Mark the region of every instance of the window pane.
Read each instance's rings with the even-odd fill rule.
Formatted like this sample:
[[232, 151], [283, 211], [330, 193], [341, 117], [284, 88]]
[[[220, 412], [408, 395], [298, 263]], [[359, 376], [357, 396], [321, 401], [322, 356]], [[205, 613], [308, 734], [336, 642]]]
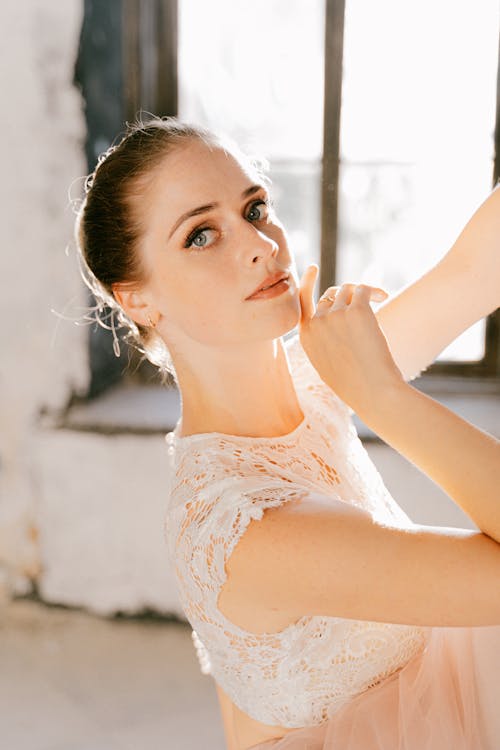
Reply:
[[[398, 0], [346, 0], [340, 158], [338, 283], [357, 280], [382, 286], [392, 293], [421, 275], [449, 249], [467, 221], [492, 188], [499, 20], [498, 0], [484, 0], [480, 3], [458, 3], [454, 0], [421, 0], [417, 3], [402, 3]], [[484, 321], [479, 322], [455, 341], [438, 359], [478, 360], [484, 355]]]
[[271, 189], [278, 215], [288, 232], [291, 249], [295, 256], [299, 275], [309, 261], [319, 262], [320, 244], [320, 184], [323, 128], [324, 0], [255, 0], [250, 4], [224, 0], [205, 2], [201, 0], [179, 0], [179, 117], [228, 133], [245, 150], [263, 155], [270, 160]]

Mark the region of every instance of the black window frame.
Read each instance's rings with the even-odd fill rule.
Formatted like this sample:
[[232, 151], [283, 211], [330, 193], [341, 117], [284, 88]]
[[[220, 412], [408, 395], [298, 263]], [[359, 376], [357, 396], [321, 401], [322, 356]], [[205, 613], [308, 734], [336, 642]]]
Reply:
[[[336, 270], [338, 223], [338, 195], [340, 156], [340, 134], [345, 0], [325, 0], [325, 61], [324, 122], [321, 227], [321, 256], [319, 280], [319, 288], [323, 290], [336, 283]], [[441, 361], [432, 363], [420, 377], [428, 381], [445, 376], [467, 378], [500, 379], [500, 308], [486, 318], [485, 343], [485, 354], [481, 360], [471, 362], [461, 361]], [[500, 177], [500, 34], [497, 66], [496, 114], [494, 132], [494, 159], [492, 181], [492, 190]]]

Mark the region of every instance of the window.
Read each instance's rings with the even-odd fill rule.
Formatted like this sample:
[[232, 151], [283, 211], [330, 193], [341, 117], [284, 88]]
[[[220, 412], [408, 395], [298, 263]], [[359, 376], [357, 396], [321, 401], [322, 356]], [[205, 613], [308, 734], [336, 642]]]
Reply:
[[[480, 4], [460, 3], [449, 0], [402, 3], [397, 0], [380, 0], [376, 3], [346, 0], [344, 37], [339, 192], [339, 238], [337, 250], [337, 281], [355, 279], [381, 285], [392, 294], [433, 266], [451, 245], [493, 185], [499, 25], [497, 0], [486, 0]], [[480, 321], [459, 337], [438, 357], [438, 361], [480, 363], [486, 356], [485, 320]]]
[[[246, 149], [264, 154], [270, 161], [273, 197], [288, 232], [299, 275], [311, 260], [320, 263], [319, 288], [351, 279], [379, 284], [392, 293], [418, 276], [447, 251], [471, 215], [499, 177], [498, 58], [499, 14], [496, 0], [461, 5], [449, 0], [403, 4], [395, 0], [273, 0], [254, 0], [251, 6], [226, 0], [153, 0], [149, 3], [131, 0], [108, 4], [87, 0], [76, 77], [83, 89], [87, 105], [89, 171], [95, 159], [140, 108], [162, 115], [175, 115], [226, 131]], [[423, 377], [439, 373], [499, 377], [500, 311], [478, 323], [444, 351]], [[91, 332], [92, 373], [114, 372], [107, 385], [123, 376], [124, 362], [114, 359], [110, 338], [101, 329]], [[138, 370], [141, 379], [155, 378], [146, 363]]]
[[[177, 110], [176, 37], [176, 3], [153, 0], [144, 3], [139, 0], [120, 0], [110, 3], [103, 3], [98, 0], [84, 0], [84, 13], [74, 79], [75, 84], [80, 87], [84, 99], [87, 125], [86, 153], [88, 172], [93, 171], [98, 155], [105, 150], [124, 129], [126, 120], [133, 120], [139, 108], [165, 115], [175, 115]], [[91, 375], [88, 398], [96, 397], [123, 379], [151, 383], [159, 382], [156, 368], [147, 361], [142, 361], [136, 350], [123, 344], [120, 358], [114, 357], [112, 333], [96, 324], [89, 327], [89, 358]], [[89, 306], [96, 302], [90, 297]]]

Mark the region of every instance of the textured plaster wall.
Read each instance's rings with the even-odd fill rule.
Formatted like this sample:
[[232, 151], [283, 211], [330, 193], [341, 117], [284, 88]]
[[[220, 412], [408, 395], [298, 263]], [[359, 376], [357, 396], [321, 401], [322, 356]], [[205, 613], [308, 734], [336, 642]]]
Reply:
[[37, 574], [39, 563], [37, 532], [33, 522], [39, 488], [34, 481], [30, 438], [38, 412], [44, 408], [58, 408], [64, 405], [72, 391], [80, 391], [86, 387], [89, 378], [85, 339], [86, 329], [59, 319], [51, 311], [51, 307], [73, 318], [81, 314], [85, 301], [84, 289], [79, 277], [72, 237], [73, 213], [68, 195], [70, 185], [73, 198], [80, 195], [80, 178], [86, 171], [82, 147], [85, 134], [81, 98], [72, 81], [83, 9], [82, 0], [4, 0], [0, 5], [0, 27], [2, 31], [0, 50], [0, 74], [2, 106], [0, 125], [2, 177], [0, 181], [1, 239], [0, 268], [1, 272], [0, 451], [0, 591], [25, 591], [30, 577]]
[[[166, 443], [162, 435], [108, 435], [60, 429], [45, 429], [41, 424], [33, 437], [37, 465], [36, 472], [40, 493], [36, 523], [40, 531], [40, 560], [39, 593], [45, 601], [81, 607], [102, 615], [108, 615], [116, 612], [133, 613], [147, 609], [183, 616], [168, 558], [167, 547], [164, 537], [164, 525], [169, 479]], [[64, 467], [57, 459], [64, 455]]]
[[86, 392], [90, 378], [87, 351], [87, 325], [78, 326], [53, 314], [52, 309], [72, 320], [81, 318], [87, 310], [87, 297], [79, 273], [73, 236], [74, 200], [81, 198], [86, 166], [84, 155], [85, 126], [81, 95], [72, 82], [83, 12], [83, 0], [4, 0], [0, 5], [0, 27], [3, 31], [0, 58], [2, 105], [0, 138], [3, 173], [0, 183], [1, 239], [0, 269], [1, 273], [0, 446], [0, 599], [29, 592], [35, 580], [40, 596], [46, 601], [84, 607], [102, 614], [147, 608], [181, 612], [162, 534], [166, 495], [166, 455], [163, 437], [142, 435], [108, 436], [92, 432], [59, 429], [53, 417], [66, 406], [71, 395]]

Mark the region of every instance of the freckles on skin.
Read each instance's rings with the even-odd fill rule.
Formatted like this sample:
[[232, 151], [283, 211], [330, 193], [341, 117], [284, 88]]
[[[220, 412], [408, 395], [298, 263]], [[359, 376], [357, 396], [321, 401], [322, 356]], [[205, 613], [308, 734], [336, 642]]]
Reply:
[[213, 276], [194, 263], [179, 262], [178, 258], [174, 259], [166, 254], [160, 263], [167, 267], [160, 272], [153, 273], [151, 282], [152, 296], [165, 321], [165, 334], [171, 333], [175, 338], [178, 333], [200, 343], [216, 345], [224, 342], [226, 338], [230, 341], [244, 332], [244, 327], [238, 330], [237, 323], [238, 318], [237, 307], [242, 303], [234, 291], [235, 285], [218, 280], [215, 272]]
[[[279, 267], [290, 272], [293, 265], [284, 228], [276, 216], [270, 223], [262, 221], [258, 229], [278, 245], [279, 249], [273, 260], [261, 237], [258, 242], [241, 220], [250, 221], [241, 215], [252, 202], [266, 196], [264, 190], [245, 201], [240, 200], [242, 192], [252, 184], [259, 184], [261, 180], [220, 149], [210, 151], [206, 145], [194, 143], [168, 155], [160, 165], [142, 191], [141, 223], [146, 227], [142, 244], [143, 257], [149, 272], [149, 290], [155, 305], [173, 331], [181, 331], [191, 339], [205, 343], [216, 344], [241, 342], [242, 337], [251, 334], [248, 323], [256, 323], [253, 331], [259, 338], [280, 335], [275, 329], [296, 325], [300, 306], [295, 283], [295, 301], [290, 300], [291, 290], [273, 300], [245, 301], [246, 297], [271, 268]], [[214, 226], [215, 245], [199, 249], [183, 248], [185, 235], [196, 226]], [[218, 202], [221, 206], [212, 212], [186, 220], [167, 242], [169, 232], [182, 214], [198, 206]], [[256, 256], [261, 255], [260, 262], [251, 263], [254, 241]]]
[[182, 284], [169, 284], [170, 290], [169, 306], [172, 311], [172, 319], [176, 321], [176, 326], [191, 339], [203, 344], [217, 346], [240, 344], [244, 341], [263, 340], [277, 337], [293, 329], [299, 323], [301, 310], [295, 274], [291, 273], [292, 279], [292, 286], [277, 298], [263, 300], [245, 300], [244, 297], [252, 290], [248, 288], [241, 294], [240, 287], [234, 282], [238, 277], [238, 270], [227, 271], [227, 265], [223, 271], [216, 262], [216, 253], [209, 262], [214, 265], [213, 275], [197, 264], [197, 257], [188, 270], [188, 279]]
[[172, 293], [171, 303], [173, 327], [191, 340], [207, 346], [219, 347], [240, 345], [245, 342], [273, 339], [293, 329], [298, 323], [300, 316], [300, 303], [297, 295], [291, 290], [286, 291], [278, 298], [267, 300], [245, 300], [223, 285], [219, 288], [216, 283], [207, 288], [202, 281], [198, 284], [191, 277], [188, 284], [176, 288]]

